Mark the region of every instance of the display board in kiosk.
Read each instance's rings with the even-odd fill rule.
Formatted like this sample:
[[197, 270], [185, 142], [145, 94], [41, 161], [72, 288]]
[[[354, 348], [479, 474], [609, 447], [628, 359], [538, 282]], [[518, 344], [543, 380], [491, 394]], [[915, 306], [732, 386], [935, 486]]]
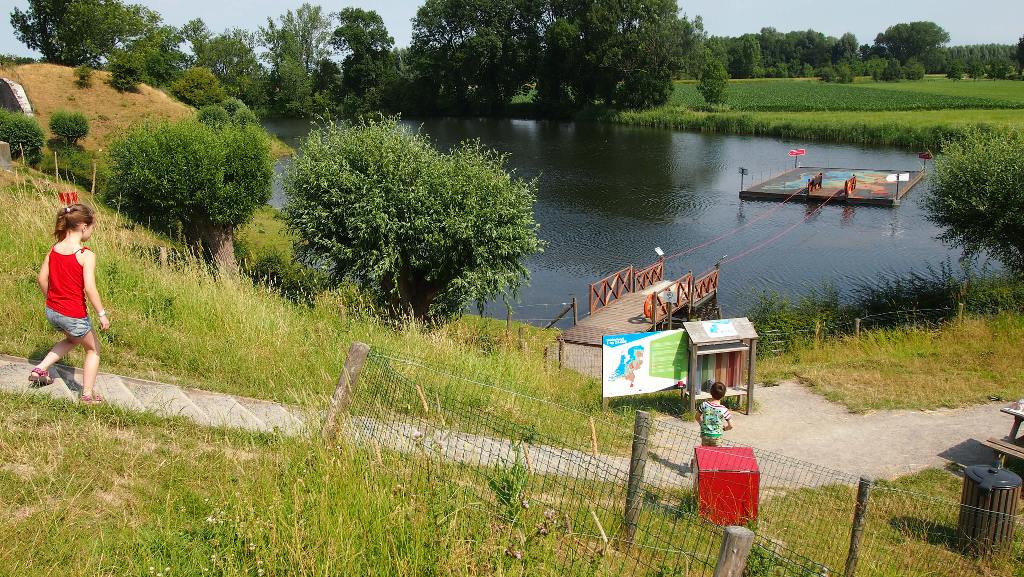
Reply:
[[726, 397], [740, 396], [745, 398], [745, 413], [749, 414], [753, 403], [754, 380], [756, 359], [756, 348], [758, 336], [751, 322], [744, 317], [730, 319], [684, 322], [683, 326], [688, 340], [688, 362], [685, 395], [687, 399], [687, 406], [692, 413], [695, 409], [697, 401], [711, 397], [707, 390], [711, 383], [721, 380], [727, 387]]

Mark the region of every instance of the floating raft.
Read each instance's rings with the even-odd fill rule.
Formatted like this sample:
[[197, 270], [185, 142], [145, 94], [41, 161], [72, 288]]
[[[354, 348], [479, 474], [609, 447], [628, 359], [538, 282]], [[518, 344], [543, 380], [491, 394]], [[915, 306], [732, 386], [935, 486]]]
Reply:
[[[883, 206], [898, 206], [901, 200], [922, 178], [923, 172], [906, 170], [898, 171], [869, 169], [801, 167], [790, 170], [740, 191], [740, 199], [775, 200], [784, 200], [797, 193], [791, 200], [807, 202], [822, 202], [832, 196], [831, 203], [859, 204]], [[819, 173], [823, 174], [822, 187], [808, 193], [807, 182]], [[908, 182], [887, 182], [887, 178], [890, 174], [909, 173], [910, 177]], [[846, 181], [856, 176], [856, 188], [848, 194], [845, 191]]]

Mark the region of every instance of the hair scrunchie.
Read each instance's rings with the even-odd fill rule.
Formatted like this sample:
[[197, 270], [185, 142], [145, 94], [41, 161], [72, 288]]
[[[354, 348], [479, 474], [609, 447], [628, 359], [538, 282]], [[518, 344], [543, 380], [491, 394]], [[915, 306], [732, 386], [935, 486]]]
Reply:
[[66, 214], [70, 213], [71, 207], [65, 207], [64, 209], [64, 213]]

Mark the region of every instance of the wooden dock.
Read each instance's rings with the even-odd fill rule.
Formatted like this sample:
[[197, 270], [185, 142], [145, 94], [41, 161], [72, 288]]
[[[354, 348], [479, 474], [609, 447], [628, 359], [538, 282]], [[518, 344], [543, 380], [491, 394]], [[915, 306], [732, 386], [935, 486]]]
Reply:
[[[882, 206], [898, 206], [903, 198], [923, 177], [923, 171], [897, 171], [870, 169], [800, 167], [782, 173], [763, 182], [754, 184], [740, 191], [740, 198], [764, 200], [791, 200], [803, 202], [829, 202], [837, 204], [856, 204]], [[886, 176], [909, 173], [909, 182], [887, 182]], [[819, 174], [823, 174], [820, 188], [808, 191], [808, 182]], [[846, 185], [852, 179], [855, 184], [852, 190], [847, 190]]]
[[[616, 272], [590, 285], [588, 293], [589, 314], [559, 336], [559, 358], [562, 365], [583, 374], [600, 377], [602, 360], [602, 339], [606, 335], [648, 332], [665, 327], [670, 319], [689, 319], [695, 310], [717, 296], [719, 269], [716, 267], [696, 280], [691, 272], [675, 280], [664, 280], [664, 259], [660, 260], [641, 270], [631, 266]], [[662, 297], [668, 290], [675, 294], [674, 303], [666, 302]], [[645, 312], [645, 302], [650, 298], [650, 317]]]

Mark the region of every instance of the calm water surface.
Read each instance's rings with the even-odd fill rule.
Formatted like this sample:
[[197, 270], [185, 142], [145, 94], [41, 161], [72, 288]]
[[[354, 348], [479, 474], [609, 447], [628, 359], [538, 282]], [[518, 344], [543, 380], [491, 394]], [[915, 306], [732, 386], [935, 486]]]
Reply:
[[[796, 146], [808, 149], [801, 165], [886, 169], [919, 169], [917, 155], [900, 150], [808, 143], [768, 138], [714, 135], [602, 124], [490, 119], [430, 119], [404, 122], [411, 128], [422, 130], [443, 150], [465, 139], [480, 139], [485, 145], [509, 154], [508, 166], [520, 176], [539, 181], [535, 215], [548, 248], [528, 261], [532, 284], [524, 290], [515, 317], [539, 323], [554, 316], [571, 295], [578, 295], [585, 310], [588, 283], [631, 263], [644, 266], [656, 260], [656, 245], [670, 255], [705, 242], [772, 211], [769, 215], [729, 237], [667, 263], [666, 276], [707, 270], [725, 255], [735, 256], [763, 245], [722, 268], [719, 299], [727, 316], [741, 315], [757, 293], [768, 289], [795, 296], [828, 282], [846, 296], [853, 287], [956, 261], [962, 254], [935, 240], [939, 230], [926, 220], [921, 200], [930, 192], [927, 180], [916, 186], [897, 208], [828, 206], [806, 219], [812, 206], [739, 200], [740, 166], [750, 169], [749, 179], [759, 180], [793, 165], [786, 152]], [[303, 121], [270, 122], [267, 128], [296, 147], [310, 126]], [[278, 186], [272, 203], [279, 207], [285, 201]], [[796, 223], [800, 224], [767, 245], [762, 244]], [[504, 317], [504, 308], [491, 305], [489, 312]]]

